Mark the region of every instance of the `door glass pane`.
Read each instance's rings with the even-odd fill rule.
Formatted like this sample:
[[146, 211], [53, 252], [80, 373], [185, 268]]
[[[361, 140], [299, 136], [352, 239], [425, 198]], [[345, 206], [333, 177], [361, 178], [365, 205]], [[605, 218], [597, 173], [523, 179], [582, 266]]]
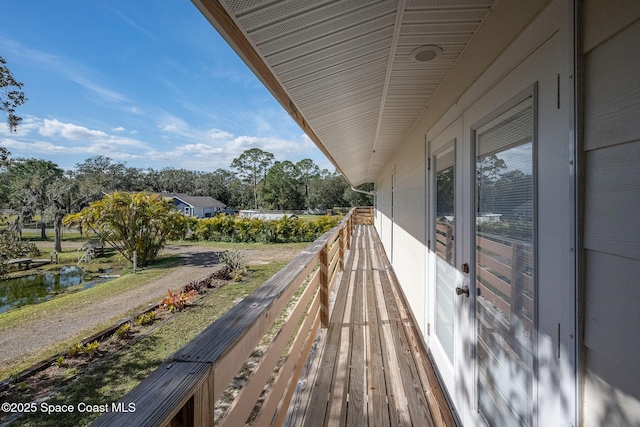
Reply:
[[454, 292], [455, 264], [454, 241], [454, 178], [455, 174], [454, 165], [454, 150], [452, 148], [435, 157], [436, 185], [435, 245], [436, 259], [436, 287], [435, 332], [445, 351], [450, 361], [453, 361], [454, 337], [454, 303], [453, 298]]
[[533, 333], [535, 300], [534, 289], [534, 223], [533, 134], [534, 130], [533, 99], [530, 97], [475, 131], [476, 158], [476, 284], [477, 288], [476, 313], [477, 318], [478, 408], [482, 417], [490, 426], [532, 426], [533, 356]]

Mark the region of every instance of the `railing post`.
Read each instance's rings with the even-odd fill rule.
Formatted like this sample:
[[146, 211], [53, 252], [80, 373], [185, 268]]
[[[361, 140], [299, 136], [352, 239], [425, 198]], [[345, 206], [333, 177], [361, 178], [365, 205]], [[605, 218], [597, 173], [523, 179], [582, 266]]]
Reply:
[[352, 242], [354, 229], [354, 216], [352, 215], [349, 220], [349, 228], [348, 245], [348, 249], [351, 249]]
[[344, 271], [344, 265], [345, 243], [345, 234], [346, 236], [345, 229], [347, 225], [346, 223], [340, 230], [339, 233], [338, 243], [339, 245], [339, 267], [340, 271]]
[[327, 328], [329, 324], [329, 297], [328, 290], [329, 286], [328, 279], [328, 246], [326, 242], [319, 254], [320, 260], [320, 294], [321, 316], [321, 321], [322, 327]]
[[510, 329], [514, 335], [519, 324], [522, 324], [523, 316], [523, 294], [524, 288], [523, 284], [524, 266], [524, 248], [522, 245], [514, 243], [512, 246], [511, 273], [511, 298]]

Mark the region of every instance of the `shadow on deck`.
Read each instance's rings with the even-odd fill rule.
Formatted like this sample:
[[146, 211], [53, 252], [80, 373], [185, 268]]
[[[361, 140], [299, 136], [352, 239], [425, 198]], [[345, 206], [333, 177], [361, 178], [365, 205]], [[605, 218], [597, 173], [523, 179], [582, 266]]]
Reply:
[[331, 318], [329, 328], [320, 330], [299, 381], [285, 420], [286, 426], [343, 426], [347, 425], [374, 426], [437, 426], [454, 424], [414, 323], [374, 227], [370, 225], [356, 225], [351, 246], [339, 284], [334, 291]]

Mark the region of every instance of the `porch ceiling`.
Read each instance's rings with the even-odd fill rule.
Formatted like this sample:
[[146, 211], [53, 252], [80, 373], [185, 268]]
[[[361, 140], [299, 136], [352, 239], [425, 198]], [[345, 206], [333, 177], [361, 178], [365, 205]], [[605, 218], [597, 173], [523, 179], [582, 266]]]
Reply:
[[[493, 0], [307, 0], [194, 0], [194, 2], [314, 141], [354, 186], [375, 179], [414, 124], [467, 45], [492, 6]], [[442, 51], [441, 55], [428, 62], [417, 62], [410, 55], [415, 49], [427, 45], [438, 46]]]

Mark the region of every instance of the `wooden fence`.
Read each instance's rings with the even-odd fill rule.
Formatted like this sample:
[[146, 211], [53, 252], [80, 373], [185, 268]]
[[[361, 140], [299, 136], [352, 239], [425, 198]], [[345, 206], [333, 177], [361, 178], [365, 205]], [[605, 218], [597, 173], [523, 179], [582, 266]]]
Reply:
[[[351, 210], [336, 227], [323, 235], [257, 290], [234, 307], [186, 345], [118, 402], [121, 408], [128, 408], [131, 403], [135, 405], [135, 412], [111, 412], [103, 415], [93, 423], [97, 426], [130, 425], [143, 426], [206, 426], [214, 424], [214, 406], [237, 374], [282, 313], [286, 312], [285, 319], [226, 413], [215, 423], [221, 426], [243, 426], [249, 417], [254, 416], [252, 424], [258, 426], [282, 423], [301, 371], [319, 327], [329, 325], [329, 298], [336, 275], [344, 268], [345, 251], [349, 248], [355, 222], [371, 222], [372, 209], [366, 208]], [[295, 294], [300, 294], [293, 306], [287, 307]], [[259, 409], [253, 411], [260, 399]], [[261, 399], [265, 387], [267, 392]]]

